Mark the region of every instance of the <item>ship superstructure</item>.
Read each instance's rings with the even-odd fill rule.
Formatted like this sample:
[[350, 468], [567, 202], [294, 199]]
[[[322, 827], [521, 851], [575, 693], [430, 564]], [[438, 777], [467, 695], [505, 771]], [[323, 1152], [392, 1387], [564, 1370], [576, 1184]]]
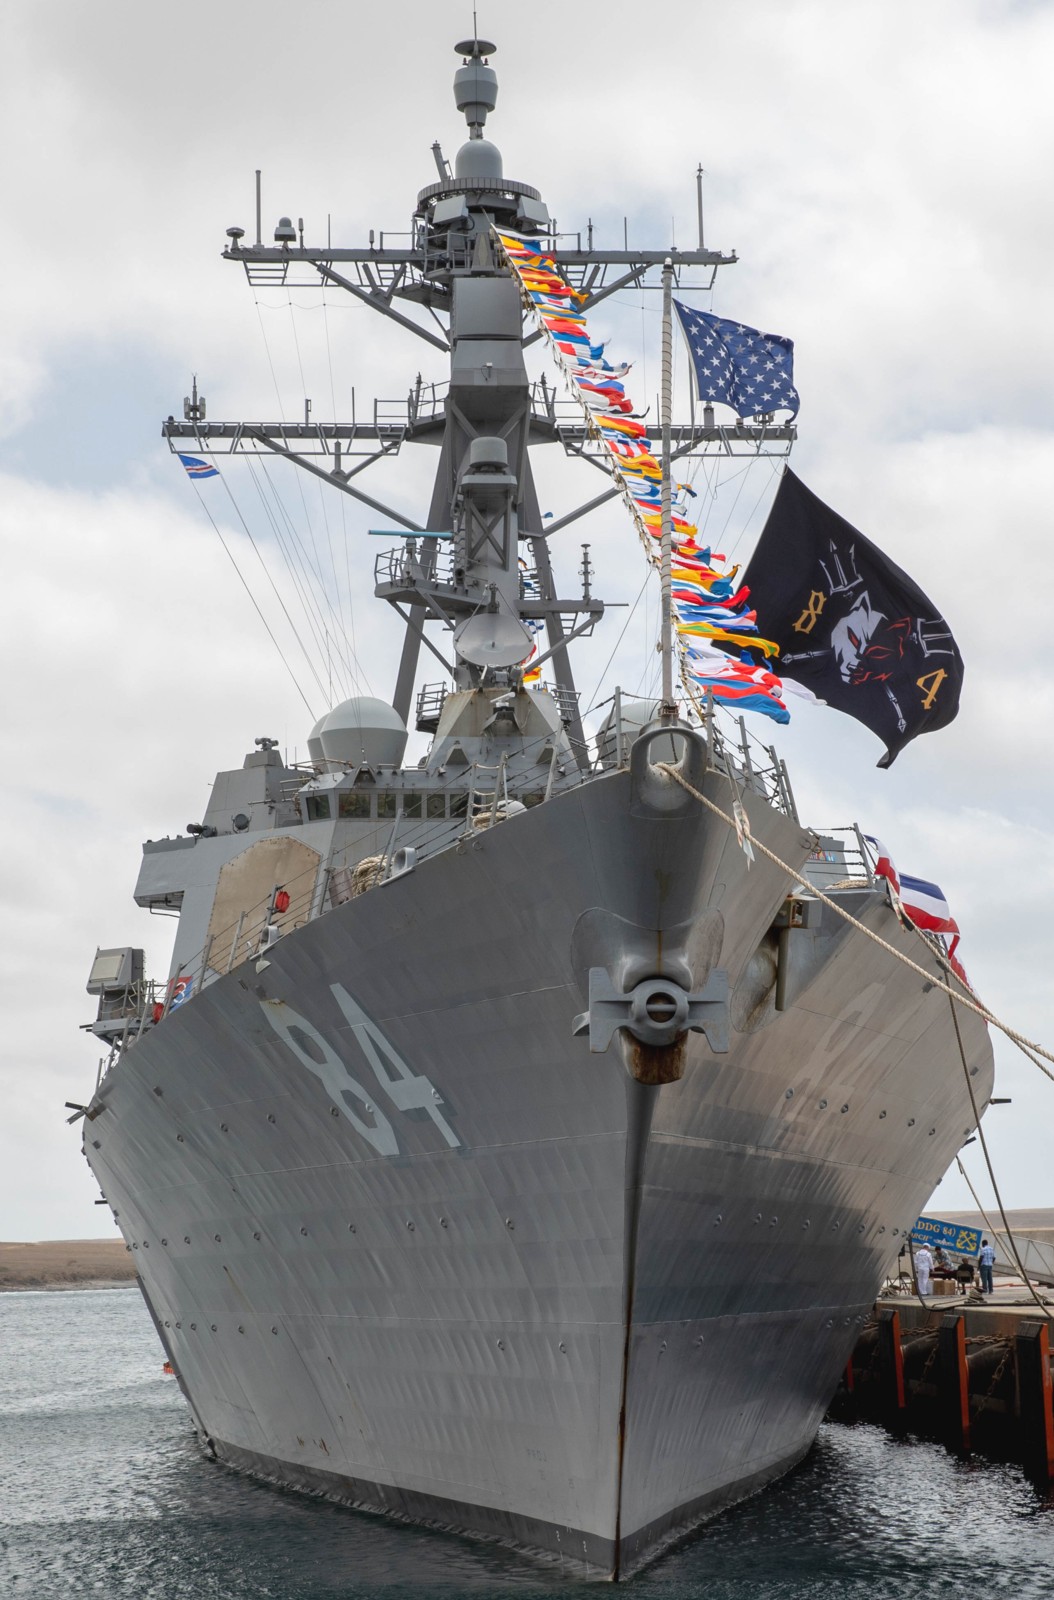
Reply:
[[[180, 914], [169, 981], [151, 989], [136, 950], [99, 952], [90, 983], [112, 1057], [85, 1115], [85, 1152], [137, 1261], [141, 1287], [204, 1442], [218, 1459], [275, 1481], [431, 1524], [498, 1536], [603, 1577], [624, 1576], [683, 1528], [785, 1470], [807, 1450], [888, 1261], [972, 1125], [968, 1073], [979, 1105], [991, 1094], [992, 1050], [976, 1016], [960, 1018], [961, 1054], [948, 999], [802, 887], [812, 881], [891, 945], [942, 974], [938, 954], [902, 923], [857, 834], [823, 837], [801, 825], [782, 761], [738, 728], [618, 694], [594, 743], [581, 725], [568, 645], [603, 617], [586, 551], [578, 594], [558, 594], [548, 540], [618, 490], [612, 486], [543, 527], [528, 451], [546, 443], [601, 464], [591, 430], [523, 360], [534, 334], [494, 230], [544, 238], [587, 307], [669, 265], [684, 289], [734, 259], [712, 251], [605, 251], [558, 234], [538, 191], [509, 179], [483, 127], [497, 100], [492, 44], [463, 41], [454, 92], [470, 138], [418, 197], [409, 244], [310, 249], [287, 217], [268, 246], [232, 227], [226, 254], [256, 283], [337, 285], [450, 354], [450, 380], [351, 424], [208, 422], [197, 392], [163, 430], [172, 448], [284, 455], [402, 530], [376, 560], [375, 587], [406, 623], [393, 703], [359, 696], [335, 706], [310, 732], [307, 764], [287, 764], [268, 738], [214, 784], [205, 817], [185, 836], [146, 845], [136, 902]], [[766, 416], [726, 425], [708, 408], [669, 432], [673, 455], [787, 453], [795, 430]], [[432, 501], [418, 523], [363, 491], [361, 468], [420, 441], [439, 449]], [[696, 795], [738, 814], [784, 866], [755, 858]], [[421, 643], [442, 661], [444, 682], [417, 690]], [[404, 764], [410, 718], [432, 741], [419, 765]]]

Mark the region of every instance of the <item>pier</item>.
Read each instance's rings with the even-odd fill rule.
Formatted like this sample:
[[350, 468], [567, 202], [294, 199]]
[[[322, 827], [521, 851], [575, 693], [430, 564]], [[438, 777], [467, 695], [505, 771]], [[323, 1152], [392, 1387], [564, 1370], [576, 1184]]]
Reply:
[[1045, 1482], [1054, 1481], [1054, 1417], [1050, 1355], [1054, 1294], [1040, 1292], [1045, 1305], [1038, 1305], [1024, 1284], [1001, 1281], [991, 1297], [951, 1292], [921, 1297], [914, 1293], [888, 1294], [877, 1300], [873, 1318], [862, 1331], [828, 1415], [835, 1421], [876, 1421], [892, 1432], [910, 1432], [938, 1439], [957, 1454], [979, 1453], [1016, 1461]]

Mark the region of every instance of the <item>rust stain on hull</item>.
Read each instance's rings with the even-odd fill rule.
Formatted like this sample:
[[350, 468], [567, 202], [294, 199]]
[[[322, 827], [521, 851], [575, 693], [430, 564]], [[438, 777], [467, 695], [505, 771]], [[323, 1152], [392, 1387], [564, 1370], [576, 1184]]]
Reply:
[[687, 1034], [682, 1034], [670, 1044], [661, 1046], [648, 1045], [627, 1034], [626, 1039], [626, 1063], [633, 1077], [640, 1083], [651, 1086], [658, 1086], [678, 1081], [683, 1077], [686, 1065]]

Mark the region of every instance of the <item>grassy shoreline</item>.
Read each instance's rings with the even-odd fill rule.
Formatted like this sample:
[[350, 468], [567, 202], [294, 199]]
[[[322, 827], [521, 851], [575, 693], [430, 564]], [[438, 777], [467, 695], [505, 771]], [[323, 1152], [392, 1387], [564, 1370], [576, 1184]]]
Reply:
[[68, 1240], [25, 1242], [0, 1242], [0, 1292], [18, 1290], [88, 1289], [123, 1287], [135, 1282], [135, 1272], [131, 1255], [121, 1238], [104, 1240]]

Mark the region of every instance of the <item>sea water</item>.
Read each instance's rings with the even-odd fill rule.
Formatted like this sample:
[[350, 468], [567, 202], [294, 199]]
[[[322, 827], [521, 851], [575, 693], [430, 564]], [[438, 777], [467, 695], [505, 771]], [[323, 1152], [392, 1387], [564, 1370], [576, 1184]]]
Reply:
[[[42, 1600], [71, 1596], [142, 1600], [357, 1600], [468, 1596], [594, 1600], [604, 1591], [495, 1546], [420, 1530], [253, 1483], [203, 1457], [176, 1384], [162, 1372], [163, 1355], [137, 1290], [123, 1290], [0, 1294], [0, 1596]], [[891, 1439], [874, 1427], [826, 1425], [809, 1459], [787, 1479], [720, 1516], [628, 1583], [628, 1600], [866, 1600], [927, 1600], [931, 1597], [1054, 1597], [1054, 1501], [1011, 1466], [958, 1461], [930, 1442]]]

